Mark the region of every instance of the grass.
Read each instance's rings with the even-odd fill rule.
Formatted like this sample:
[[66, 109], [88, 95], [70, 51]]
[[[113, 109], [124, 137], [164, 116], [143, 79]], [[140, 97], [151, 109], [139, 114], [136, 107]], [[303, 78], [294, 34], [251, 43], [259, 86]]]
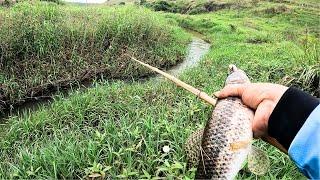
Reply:
[[137, 0], [124, 0], [126, 1], [120, 0], [108, 0], [103, 4], [112, 5], [118, 5], [122, 3], [129, 4], [139, 3], [139, 1]]
[[[164, 177], [179, 179], [193, 178], [195, 169], [187, 169], [183, 145], [188, 136], [197, 129], [203, 126], [210, 115], [212, 108], [195, 97], [166, 81], [150, 79], [151, 81], [126, 83], [121, 81], [114, 82], [108, 81], [101, 81], [85, 91], [73, 91], [67, 96], [56, 96], [54, 102], [48, 106], [43, 106], [35, 112], [26, 111], [17, 115], [11, 115], [1, 127], [0, 136], [2, 140], [0, 144], [0, 178], [82, 178], [92, 176], [97, 176], [115, 178], [142, 178], [146, 179]], [[237, 65], [248, 73], [253, 82], [272, 82], [297, 85], [315, 95], [320, 86], [315, 83], [320, 72], [319, 61], [319, 22], [316, 11], [311, 11], [296, 4], [292, 4], [262, 1], [253, 7], [221, 10], [217, 12], [197, 15], [185, 15], [165, 13], [155, 13], [154, 16], [166, 18], [171, 24], [194, 30], [204, 34], [212, 43], [210, 51], [198, 66], [184, 72], [180, 78], [194, 86], [211, 93], [221, 88], [227, 72], [227, 67], [231, 62]], [[289, 158], [274, 148], [258, 140], [255, 144], [267, 152], [271, 160], [270, 172], [263, 176], [256, 176], [250, 173], [246, 168], [240, 172], [237, 178], [242, 179], [299, 179], [303, 178]], [[289, 6], [290, 11], [271, 14], [267, 14], [262, 10], [279, 5]], [[165, 145], [169, 145], [172, 150], [168, 153], [163, 153], [161, 148]], [[315, 4], [312, 0], [305, 3]]]
[[60, 6], [53, 3], [26, 2], [17, 4], [10, 8], [1, 10], [0, 25], [0, 62], [2, 66], [0, 67], [1, 99], [9, 104], [15, 101], [29, 97], [37, 96], [37, 91], [42, 90], [45, 83], [55, 85], [62, 81], [69, 83], [81, 80], [85, 75], [93, 78], [97, 72], [103, 72], [104, 78], [125, 78], [146, 76], [150, 73], [131, 63], [126, 54], [133, 55], [151, 64], [165, 68], [172, 66], [183, 59], [189, 39], [189, 35], [183, 32], [179, 27], [169, 25], [165, 19], [157, 16], [149, 10], [133, 6], [123, 7], [111, 7], [95, 6], [86, 8], [78, 6]]

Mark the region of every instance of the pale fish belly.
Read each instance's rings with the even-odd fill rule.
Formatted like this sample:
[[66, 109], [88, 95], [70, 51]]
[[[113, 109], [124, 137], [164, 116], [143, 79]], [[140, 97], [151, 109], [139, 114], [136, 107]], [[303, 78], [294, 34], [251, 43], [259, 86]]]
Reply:
[[253, 137], [252, 130], [252, 122], [254, 115], [253, 111], [243, 104], [239, 98], [234, 97], [230, 97], [225, 99], [219, 100], [212, 114], [211, 118], [208, 122], [204, 130], [198, 166], [196, 175], [196, 179], [233, 179], [241, 168], [251, 149], [251, 142]]

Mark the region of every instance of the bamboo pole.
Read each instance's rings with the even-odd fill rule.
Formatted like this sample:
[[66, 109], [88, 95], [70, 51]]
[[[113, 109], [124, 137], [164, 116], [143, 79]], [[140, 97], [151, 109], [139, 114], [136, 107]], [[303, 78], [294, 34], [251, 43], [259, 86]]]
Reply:
[[275, 147], [281, 151], [286, 154], [288, 154], [288, 150], [281, 145], [275, 138], [268, 136], [263, 136], [261, 139], [266, 142], [270, 144]]
[[216, 105], [217, 100], [213, 98], [204, 92], [201, 91], [184, 82], [173, 76], [150, 65], [140, 61], [133, 57], [131, 57], [131, 59], [152, 70], [162, 75], [166, 78], [172, 81], [173, 82], [177, 85], [183, 88], [197, 96], [201, 99], [214, 106]]

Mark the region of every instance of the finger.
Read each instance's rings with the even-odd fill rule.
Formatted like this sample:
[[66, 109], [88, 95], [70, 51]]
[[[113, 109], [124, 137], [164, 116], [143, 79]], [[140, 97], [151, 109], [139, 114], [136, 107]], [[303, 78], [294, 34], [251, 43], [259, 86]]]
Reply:
[[245, 89], [246, 85], [240, 84], [242, 85], [228, 85], [224, 87], [221, 91], [215, 93], [215, 97], [216, 96], [220, 98], [224, 98], [230, 96], [237, 96], [241, 97]]
[[257, 108], [255, 112], [255, 115], [252, 124], [252, 129], [254, 133], [254, 137], [257, 138], [258, 138], [266, 134], [267, 134], [268, 128], [268, 121], [274, 107], [274, 103], [271, 101], [266, 100], [262, 102], [261, 102]]
[[258, 105], [267, 98], [269, 93], [268, 94], [268, 89], [264, 88], [261, 85], [257, 84], [251, 84], [251, 86], [246, 88], [242, 95], [242, 99], [244, 103], [245, 104], [253, 109], [257, 109]]

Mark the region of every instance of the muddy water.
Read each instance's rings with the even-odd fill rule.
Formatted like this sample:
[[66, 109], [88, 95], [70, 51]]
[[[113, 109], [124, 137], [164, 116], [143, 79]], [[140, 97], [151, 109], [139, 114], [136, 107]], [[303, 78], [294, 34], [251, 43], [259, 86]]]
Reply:
[[188, 53], [184, 61], [168, 70], [168, 74], [169, 73], [175, 76], [179, 76], [184, 70], [188, 69], [197, 65], [197, 64], [205, 54], [209, 51], [210, 47], [210, 44], [203, 40], [197, 37], [193, 37], [192, 41], [189, 45]]

